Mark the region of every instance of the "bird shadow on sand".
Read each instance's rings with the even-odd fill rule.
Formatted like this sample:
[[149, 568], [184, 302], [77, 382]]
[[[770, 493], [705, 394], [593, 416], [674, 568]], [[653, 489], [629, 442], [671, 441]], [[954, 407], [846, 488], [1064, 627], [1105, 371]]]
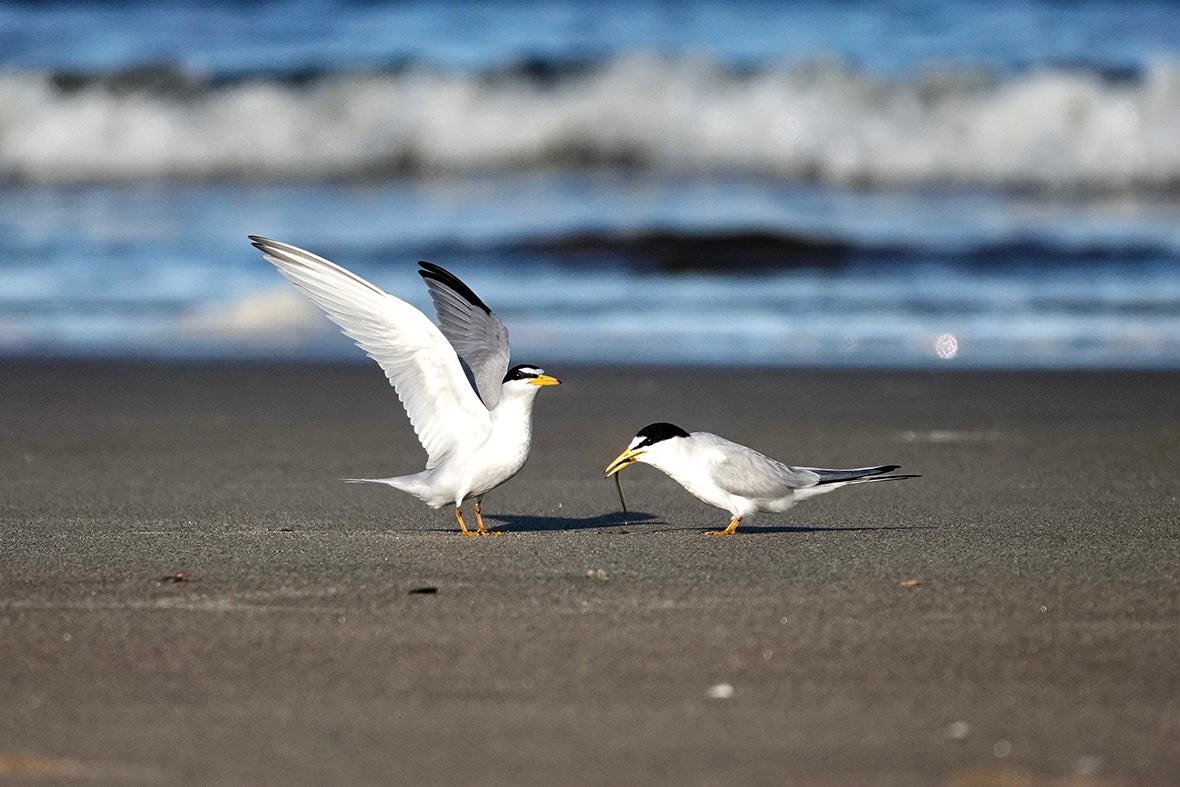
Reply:
[[[707, 530], [718, 529], [724, 525], [720, 523], [717, 528], [703, 528], [699, 525], [674, 525], [653, 514], [645, 512], [629, 512], [626, 518], [619, 511], [589, 517], [571, 517], [499, 514], [485, 514], [485, 521], [495, 529], [502, 529], [503, 533], [549, 532], [617, 528], [616, 532], [623, 532], [633, 528], [652, 533], [663, 532], [694, 532], [703, 533]], [[736, 534], [746, 535], [796, 533], [898, 531], [932, 529], [927, 526], [852, 526], [848, 527], [800, 526], [762, 526], [752, 525], [737, 528]], [[653, 528], [656, 524], [664, 527]]]
[[904, 531], [934, 529], [930, 526], [860, 526], [838, 527], [801, 525], [797, 526], [765, 526], [751, 525], [749, 526], [740, 526], [736, 529], [735, 534], [749, 535], [760, 534], [793, 533], [822, 533], [826, 532], [841, 533], [889, 531]]
[[505, 533], [520, 532], [540, 532], [570, 530], [583, 530], [603, 528], [626, 528], [632, 526], [658, 524], [663, 522], [653, 514], [643, 512], [629, 512], [625, 520], [622, 512], [611, 512], [604, 514], [587, 517], [567, 517], [505, 514], [501, 515], [484, 514], [485, 521], [498, 523]]

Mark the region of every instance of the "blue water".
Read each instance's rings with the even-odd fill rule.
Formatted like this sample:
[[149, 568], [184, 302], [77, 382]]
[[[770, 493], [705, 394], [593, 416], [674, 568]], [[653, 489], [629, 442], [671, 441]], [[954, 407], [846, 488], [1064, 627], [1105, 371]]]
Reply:
[[1180, 6], [1163, 2], [682, 2], [412, 2], [385, 4], [323, 0], [199, 3], [198, 2], [0, 4], [0, 354], [7, 356], [362, 359], [246, 243], [247, 233], [275, 236], [325, 255], [429, 311], [414, 263], [427, 258], [459, 273], [509, 325], [516, 357], [557, 369], [564, 361], [857, 366], [1178, 368], [1180, 352]]

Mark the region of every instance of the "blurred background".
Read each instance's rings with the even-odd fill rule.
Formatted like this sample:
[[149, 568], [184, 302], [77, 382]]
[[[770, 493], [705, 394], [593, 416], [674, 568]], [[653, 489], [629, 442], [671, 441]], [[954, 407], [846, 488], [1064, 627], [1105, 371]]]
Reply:
[[1039, 1], [893, 0], [774, 2], [707, 0], [577, 0], [355, 2], [347, 0], [94, 2], [0, 3], [0, 357], [365, 360], [248, 245], [248, 232], [282, 239], [322, 254], [429, 311], [414, 262], [429, 258], [464, 278], [509, 324], [515, 356], [556, 369], [570, 362], [980, 368], [1180, 368], [1180, 5], [1162, 0]]

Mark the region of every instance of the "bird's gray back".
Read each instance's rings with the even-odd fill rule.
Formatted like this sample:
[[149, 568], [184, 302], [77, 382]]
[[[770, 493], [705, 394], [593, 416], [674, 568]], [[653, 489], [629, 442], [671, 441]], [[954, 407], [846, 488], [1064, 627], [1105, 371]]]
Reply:
[[814, 486], [820, 479], [819, 475], [807, 469], [791, 467], [764, 455], [753, 449], [707, 432], [697, 432], [692, 435], [702, 450], [719, 458], [713, 466], [713, 479], [720, 488], [731, 494], [754, 499], [775, 499], [785, 497], [794, 490]]

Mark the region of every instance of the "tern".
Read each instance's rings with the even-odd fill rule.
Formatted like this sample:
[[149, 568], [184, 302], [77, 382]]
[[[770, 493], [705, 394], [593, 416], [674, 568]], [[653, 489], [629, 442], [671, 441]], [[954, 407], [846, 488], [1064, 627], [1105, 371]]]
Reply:
[[[312, 301], [382, 368], [401, 401], [428, 459], [423, 472], [390, 478], [345, 479], [352, 482], [385, 484], [413, 495], [435, 509], [452, 503], [462, 536], [499, 534], [486, 528], [481, 515], [482, 497], [518, 473], [528, 457], [531, 441], [533, 403], [539, 388], [560, 383], [533, 364], [509, 367], [508, 331], [501, 321], [467, 285], [440, 266], [421, 261], [419, 273], [429, 290], [439, 321], [438, 327], [418, 309], [341, 267], [310, 252], [282, 242], [251, 235], [250, 240], [276, 268]], [[473, 498], [477, 529], [469, 530], [462, 516], [462, 504]]]
[[665, 473], [702, 502], [730, 512], [732, 519], [724, 529], [705, 532], [711, 536], [727, 536], [733, 534], [743, 518], [757, 512], [781, 513], [803, 500], [852, 484], [920, 477], [915, 475], [883, 475], [899, 469], [898, 465], [843, 469], [788, 466], [745, 446], [708, 432], [689, 432], [676, 425], [661, 422], [648, 425], [638, 432], [625, 450], [605, 468], [607, 478], [636, 462], [648, 464]]

